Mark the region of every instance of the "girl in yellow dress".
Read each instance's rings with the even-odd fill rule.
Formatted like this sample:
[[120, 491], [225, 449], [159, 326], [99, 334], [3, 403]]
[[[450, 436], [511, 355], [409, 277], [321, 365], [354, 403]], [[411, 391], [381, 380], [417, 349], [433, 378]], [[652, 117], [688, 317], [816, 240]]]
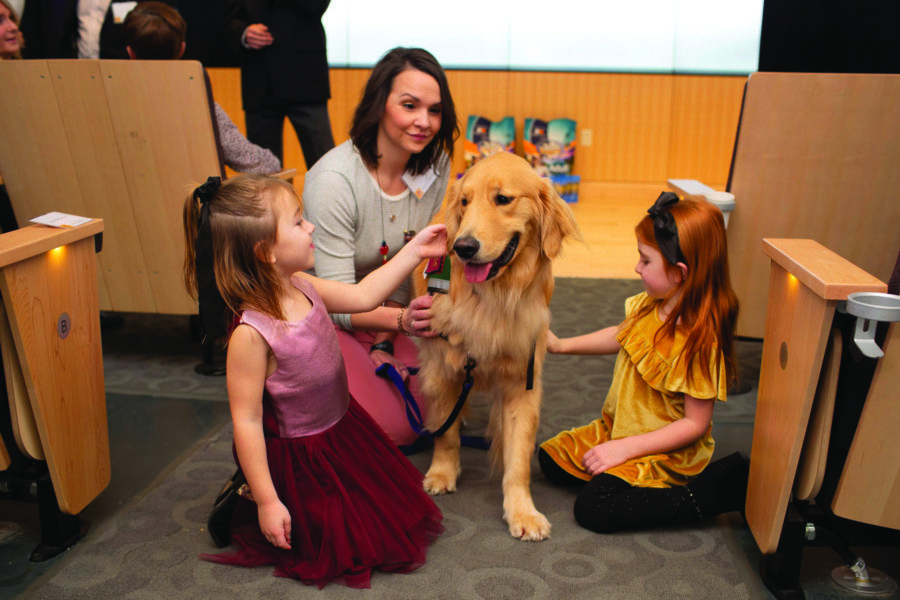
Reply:
[[735, 372], [733, 342], [738, 303], [730, 283], [723, 215], [712, 203], [678, 199], [674, 193], [663, 193], [635, 228], [640, 259], [635, 267], [646, 291], [626, 300], [626, 319], [620, 324], [577, 337], [561, 339], [550, 333], [547, 346], [550, 353], [596, 355], [618, 353], [613, 380], [599, 418], [584, 426], [562, 432], [542, 444], [538, 453], [541, 470], [554, 483], [584, 486], [575, 501], [575, 519], [585, 528], [602, 533], [663, 525], [678, 525], [743, 508], [748, 473], [747, 458], [737, 453], [711, 464], [714, 442], [711, 436], [711, 420], [715, 400], [725, 401], [728, 384]]

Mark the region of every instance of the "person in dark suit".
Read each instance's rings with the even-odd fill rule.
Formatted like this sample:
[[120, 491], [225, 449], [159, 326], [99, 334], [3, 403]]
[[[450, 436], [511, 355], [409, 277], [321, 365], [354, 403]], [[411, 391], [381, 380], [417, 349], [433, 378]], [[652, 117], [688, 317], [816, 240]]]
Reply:
[[229, 0], [229, 27], [232, 38], [240, 41], [242, 98], [248, 138], [251, 142], [269, 149], [283, 161], [283, 123], [286, 116], [296, 131], [308, 169], [334, 145], [327, 105], [330, 94], [325, 32], [321, 20], [329, 4], [329, 0]]
[[76, 10], [77, 0], [60, 0], [56, 2], [46, 2], [34, 0], [26, 2], [21, 15], [20, 29], [28, 44], [23, 48], [22, 56], [26, 59], [61, 58], [76, 58], [75, 42], [77, 35], [77, 21]]

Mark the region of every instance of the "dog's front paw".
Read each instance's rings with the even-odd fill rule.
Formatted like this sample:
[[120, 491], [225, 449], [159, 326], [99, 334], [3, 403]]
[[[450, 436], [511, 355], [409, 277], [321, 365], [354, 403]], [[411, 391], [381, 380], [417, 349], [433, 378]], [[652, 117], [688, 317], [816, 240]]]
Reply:
[[431, 495], [439, 495], [456, 492], [456, 488], [458, 473], [444, 472], [438, 469], [432, 468], [426, 474], [423, 482], [423, 486], [426, 492]]
[[510, 533], [514, 537], [527, 541], [540, 541], [550, 537], [551, 525], [544, 515], [535, 510], [531, 512], [525, 512], [518, 514], [512, 515], [507, 519]]

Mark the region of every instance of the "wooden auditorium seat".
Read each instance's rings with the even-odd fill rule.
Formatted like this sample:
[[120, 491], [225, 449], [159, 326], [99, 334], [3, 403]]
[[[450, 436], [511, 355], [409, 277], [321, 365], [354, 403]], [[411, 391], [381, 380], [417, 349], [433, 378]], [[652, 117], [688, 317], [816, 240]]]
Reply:
[[[848, 297], [861, 292], [896, 300], [900, 307], [900, 297], [886, 295], [887, 285], [817, 242], [809, 239], [764, 239], [762, 249], [771, 262], [765, 330], [746, 506], [746, 520], [763, 555], [762, 578], [776, 598], [803, 598], [799, 580], [803, 545], [816, 537], [835, 549], [849, 568], [864, 572], [855, 578], [869, 577], [864, 561], [849, 550], [851, 536], [877, 536], [891, 545], [900, 545], [900, 531], [885, 531], [900, 529], [900, 443], [895, 433], [900, 424], [896, 390], [900, 387], [900, 345], [897, 324], [890, 325], [882, 357], [872, 378], [854, 377], [855, 364], [866, 358], [854, 359], [853, 318], [845, 308]], [[834, 441], [840, 436], [853, 440], [849, 453]], [[844, 520], [856, 521], [876, 527], [869, 529]], [[855, 585], [874, 585], [872, 580]]]
[[38, 503], [41, 528], [41, 542], [30, 557], [36, 562], [50, 558], [75, 543], [88, 529], [78, 514], [108, 486], [111, 472], [99, 319], [96, 258], [104, 221], [95, 219], [77, 227], [63, 228], [35, 225], [0, 235], [0, 345], [6, 383], [4, 391], [10, 407], [0, 406], [0, 498]]

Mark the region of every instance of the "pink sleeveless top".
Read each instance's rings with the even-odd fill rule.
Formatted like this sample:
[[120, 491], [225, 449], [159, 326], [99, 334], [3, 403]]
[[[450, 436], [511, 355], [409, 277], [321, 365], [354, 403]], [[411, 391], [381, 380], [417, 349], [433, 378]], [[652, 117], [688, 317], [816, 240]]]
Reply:
[[243, 312], [240, 322], [254, 327], [268, 343], [277, 361], [277, 367], [274, 373], [266, 379], [264, 402], [268, 403], [277, 423], [279, 437], [288, 438], [308, 436], [328, 429], [340, 420], [348, 409], [350, 397], [344, 365], [334, 328], [322, 301], [310, 283], [295, 277], [292, 283], [312, 302], [312, 308], [305, 318], [296, 322], [279, 321], [261, 313], [249, 310]]

